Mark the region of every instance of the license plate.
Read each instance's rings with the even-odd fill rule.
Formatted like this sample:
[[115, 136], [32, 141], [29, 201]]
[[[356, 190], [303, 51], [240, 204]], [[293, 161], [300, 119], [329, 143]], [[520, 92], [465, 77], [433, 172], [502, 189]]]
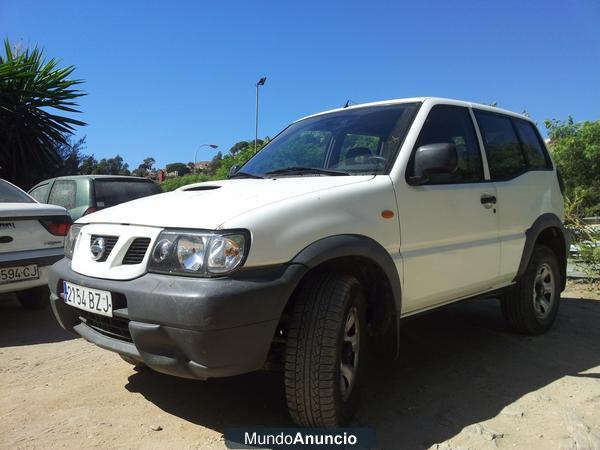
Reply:
[[111, 292], [84, 287], [65, 281], [63, 283], [63, 298], [66, 303], [77, 308], [100, 315], [112, 317], [112, 303]]
[[39, 279], [39, 273], [37, 265], [28, 265], [26, 266], [12, 267], [0, 269], [0, 284], [6, 284], [21, 281], [35, 279]]

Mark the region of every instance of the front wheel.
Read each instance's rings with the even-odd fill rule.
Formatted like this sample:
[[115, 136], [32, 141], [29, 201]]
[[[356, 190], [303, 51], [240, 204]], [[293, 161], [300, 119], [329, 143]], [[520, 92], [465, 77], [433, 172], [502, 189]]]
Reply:
[[287, 402], [291, 417], [298, 425], [316, 427], [339, 427], [348, 422], [354, 413], [358, 399], [361, 379], [366, 356], [365, 298], [361, 284], [351, 275], [325, 273], [310, 280], [302, 287], [295, 304], [288, 332], [285, 360], [285, 386]]
[[501, 299], [502, 312], [506, 320], [515, 330], [524, 334], [535, 335], [540, 334], [550, 329], [554, 322], [558, 311], [560, 299], [560, 273], [558, 261], [554, 252], [548, 246], [540, 245], [535, 248], [528, 266], [525, 272], [514, 288]]

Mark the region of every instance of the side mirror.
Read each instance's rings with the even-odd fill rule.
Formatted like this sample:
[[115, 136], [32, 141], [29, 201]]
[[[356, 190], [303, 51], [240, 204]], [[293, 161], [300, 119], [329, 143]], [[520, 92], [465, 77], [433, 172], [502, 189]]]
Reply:
[[238, 172], [239, 168], [239, 166], [235, 165], [230, 168], [228, 175], [229, 178], [236, 174]]
[[412, 185], [420, 185], [426, 183], [429, 179], [430, 175], [435, 174], [449, 174], [456, 170], [458, 163], [458, 159], [455, 145], [451, 143], [437, 143], [422, 146], [417, 149], [414, 156], [414, 160], [413, 164], [414, 170], [408, 181]]

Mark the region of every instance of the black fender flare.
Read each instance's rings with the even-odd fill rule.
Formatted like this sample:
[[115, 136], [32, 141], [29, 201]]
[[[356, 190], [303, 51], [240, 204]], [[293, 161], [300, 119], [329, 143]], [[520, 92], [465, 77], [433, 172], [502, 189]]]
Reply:
[[[345, 234], [326, 237], [314, 242], [306, 247], [295, 256], [291, 262], [306, 267], [303, 275], [309, 270], [323, 263], [343, 257], [363, 257], [375, 263], [387, 277], [395, 307], [395, 326], [393, 332], [394, 348], [390, 348], [391, 354], [396, 360], [399, 356], [400, 344], [400, 320], [402, 300], [402, 295], [400, 278], [393, 259], [389, 252], [380, 244], [372, 238], [363, 235], [351, 234]], [[300, 283], [299, 279], [296, 285]]]
[[363, 257], [371, 260], [379, 266], [387, 277], [391, 288], [397, 313], [401, 312], [401, 287], [400, 278], [394, 262], [390, 254], [381, 244], [369, 237], [363, 235], [349, 234], [330, 236], [316, 241], [306, 247], [301, 251], [292, 259], [291, 263], [296, 264], [301, 264], [311, 269], [330, 260], [345, 257]]
[[562, 278], [562, 284], [563, 290], [566, 279], [566, 258], [569, 253], [570, 239], [569, 234], [563, 224], [559, 217], [552, 213], [544, 213], [535, 220], [531, 227], [525, 231], [526, 239], [521, 259], [517, 273], [513, 281], [517, 282], [523, 275], [527, 268], [535, 246], [540, 235], [544, 230], [552, 228], [559, 230], [565, 246], [564, 260], [559, 261], [563, 269]]

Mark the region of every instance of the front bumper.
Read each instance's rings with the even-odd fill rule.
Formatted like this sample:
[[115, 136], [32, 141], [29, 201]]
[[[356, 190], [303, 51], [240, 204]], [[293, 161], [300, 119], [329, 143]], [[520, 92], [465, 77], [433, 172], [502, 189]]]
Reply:
[[[155, 274], [147, 274], [134, 280], [120, 281], [99, 279], [81, 275], [71, 270], [70, 260], [64, 259], [52, 266], [49, 276], [52, 309], [62, 327], [103, 348], [123, 354], [140, 361], [157, 371], [180, 377], [202, 379], [235, 375], [260, 369], [264, 365], [282, 312], [287, 301], [306, 267], [300, 264], [283, 265], [268, 269], [240, 271], [228, 278], [207, 279]], [[107, 319], [87, 313], [64, 303], [61, 297], [63, 280], [87, 287], [111, 291], [114, 301], [113, 319]]]

